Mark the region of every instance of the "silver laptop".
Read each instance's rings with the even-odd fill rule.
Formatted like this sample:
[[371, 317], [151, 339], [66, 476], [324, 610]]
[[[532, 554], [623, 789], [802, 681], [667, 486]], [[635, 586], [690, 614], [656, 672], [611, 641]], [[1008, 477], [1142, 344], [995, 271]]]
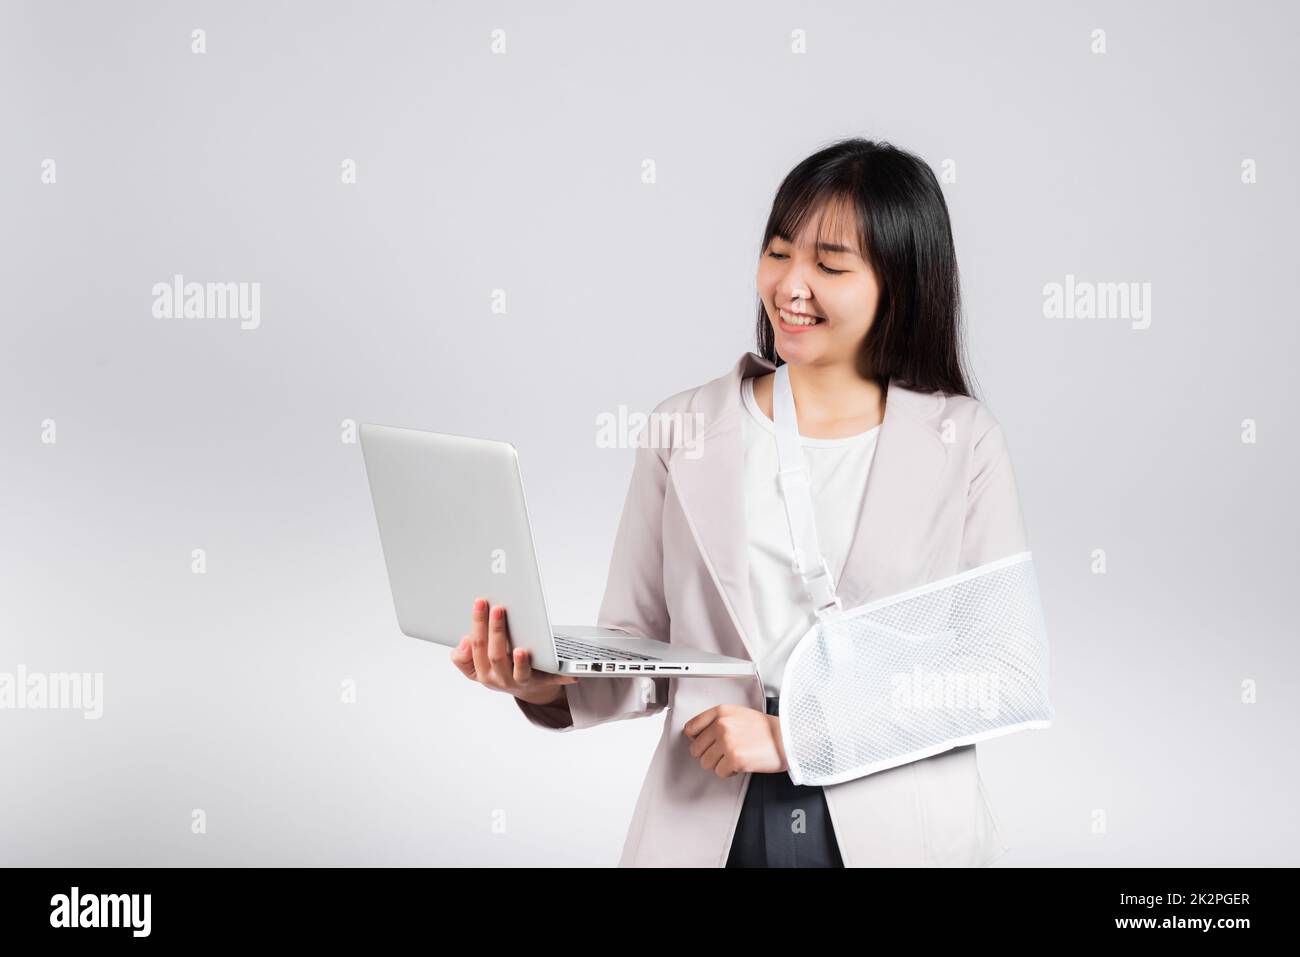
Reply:
[[506, 607], [511, 646], [529, 649], [533, 667], [544, 672], [592, 676], [671, 675], [679, 677], [751, 676], [756, 672], [752, 661], [691, 649], [614, 629], [551, 625], [526, 506], [517, 450], [507, 442], [366, 424], [360, 427], [363, 454], [399, 627], [405, 635], [453, 647], [470, 631], [472, 606], [476, 596]]

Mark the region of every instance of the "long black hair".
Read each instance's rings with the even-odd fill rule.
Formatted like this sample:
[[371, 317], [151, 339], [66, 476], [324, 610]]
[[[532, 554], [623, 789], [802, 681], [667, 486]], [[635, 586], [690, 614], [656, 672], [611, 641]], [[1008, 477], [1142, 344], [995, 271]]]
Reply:
[[[948, 210], [939, 184], [929, 165], [915, 155], [882, 141], [853, 138], [839, 141], [804, 159], [787, 175], [777, 191], [759, 252], [762, 256], [774, 236], [796, 237], [810, 216], [822, 209], [826, 214], [819, 225], [819, 241], [831, 233], [840, 212], [854, 211], [861, 250], [876, 274], [880, 292], [876, 314], [858, 355], [858, 372], [887, 391], [889, 381], [922, 392], [942, 391], [954, 395], [970, 395], [965, 368], [958, 269]], [[772, 328], [760, 295], [756, 333], [759, 354], [779, 366], [785, 362], [776, 354]]]

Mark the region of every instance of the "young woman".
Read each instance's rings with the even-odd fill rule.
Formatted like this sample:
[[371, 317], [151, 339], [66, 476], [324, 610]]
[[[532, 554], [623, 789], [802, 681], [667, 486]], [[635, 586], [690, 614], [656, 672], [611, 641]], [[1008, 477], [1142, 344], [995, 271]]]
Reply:
[[745, 353], [729, 374], [660, 402], [656, 414], [700, 414], [705, 424], [696, 452], [640, 446], [597, 624], [753, 660], [759, 675], [753, 680], [660, 677], [575, 678], [532, 672], [526, 651], [512, 651], [503, 608], [476, 601], [470, 630], [451, 659], [469, 679], [512, 695], [531, 723], [560, 732], [668, 710], [663, 734], [635, 809], [620, 864], [706, 866], [985, 865], [1007, 850], [984, 792], [973, 744], [825, 788], [792, 785], [777, 716], [783, 665], [815, 619], [791, 563], [791, 541], [778, 482], [772, 402], [774, 369], [788, 363], [799, 433], [811, 481], [819, 541], [845, 609], [1025, 550], [1025, 533], [1006, 441], [988, 408], [972, 397], [963, 368], [958, 273], [947, 208], [937, 179], [922, 159], [888, 144], [850, 138], [821, 150], [796, 166], [779, 188], [760, 248], [757, 353]]

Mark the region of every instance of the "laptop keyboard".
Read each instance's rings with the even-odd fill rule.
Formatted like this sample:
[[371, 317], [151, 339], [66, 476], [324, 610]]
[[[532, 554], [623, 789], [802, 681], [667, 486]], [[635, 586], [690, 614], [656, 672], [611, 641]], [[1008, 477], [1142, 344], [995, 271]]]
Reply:
[[556, 635], [554, 639], [558, 657], [563, 660], [610, 660], [633, 661], [659, 661], [655, 657], [628, 652]]

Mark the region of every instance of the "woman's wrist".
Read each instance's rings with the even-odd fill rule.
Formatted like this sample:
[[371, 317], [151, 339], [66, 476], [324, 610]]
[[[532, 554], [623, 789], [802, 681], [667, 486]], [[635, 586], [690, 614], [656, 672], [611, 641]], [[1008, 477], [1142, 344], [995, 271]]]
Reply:
[[779, 717], [775, 715], [767, 715], [770, 724], [772, 737], [781, 762], [781, 766], [780, 771], [788, 771], [788, 762], [786, 754], [784, 750]]

